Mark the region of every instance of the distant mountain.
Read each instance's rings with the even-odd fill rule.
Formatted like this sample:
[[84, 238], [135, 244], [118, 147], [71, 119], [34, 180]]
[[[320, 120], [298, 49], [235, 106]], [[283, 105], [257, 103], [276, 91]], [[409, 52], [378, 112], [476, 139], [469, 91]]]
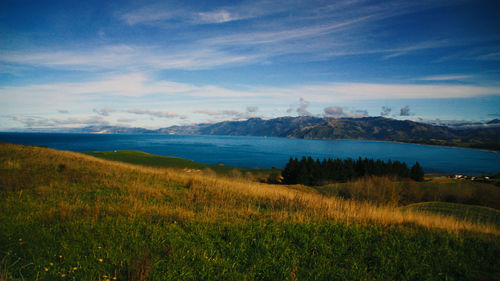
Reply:
[[456, 146], [500, 150], [500, 128], [484, 128], [454, 129], [449, 127], [433, 125], [406, 120], [402, 121], [383, 117], [343, 118], [338, 119], [310, 117], [301, 117], [284, 117], [266, 120], [258, 118], [252, 118], [245, 121], [228, 121], [212, 124], [203, 124], [188, 126], [176, 126], [157, 130], [162, 133], [180, 134], [221, 135], [244, 136], [268, 136], [313, 139], [347, 139], [392, 141], [427, 144]]
[[[113, 126], [91, 126], [80, 128], [51, 130], [55, 132], [87, 133], [128, 134], [169, 134], [202, 135], [258, 136], [282, 137], [293, 138], [316, 139], [345, 139], [391, 141], [437, 145], [455, 146], [487, 149], [500, 151], [500, 119], [491, 120], [487, 125], [478, 127], [454, 127], [434, 125], [406, 120], [399, 120], [381, 117], [345, 118], [336, 119], [302, 116], [300, 117], [283, 117], [271, 119], [251, 118], [244, 121], [227, 121], [216, 123], [206, 123], [183, 126], [174, 126], [153, 130], [142, 128], [137, 128]], [[42, 130], [30, 130], [34, 131], [44, 131]]]
[[88, 127], [69, 129], [65, 130], [65, 132], [86, 133], [91, 133], [114, 134], [138, 134], [153, 133], [157, 133], [156, 130], [151, 130], [143, 128], [120, 127], [118, 126], [86, 126]]
[[202, 124], [191, 126], [177, 126], [161, 129], [159, 129], [170, 133], [181, 134], [221, 135], [242, 136], [263, 136], [286, 137], [295, 137], [290, 135], [295, 129], [305, 127], [324, 122], [324, 118], [308, 117], [282, 117], [278, 118], [266, 120], [258, 118], [253, 118], [243, 121], [228, 121], [212, 124]]

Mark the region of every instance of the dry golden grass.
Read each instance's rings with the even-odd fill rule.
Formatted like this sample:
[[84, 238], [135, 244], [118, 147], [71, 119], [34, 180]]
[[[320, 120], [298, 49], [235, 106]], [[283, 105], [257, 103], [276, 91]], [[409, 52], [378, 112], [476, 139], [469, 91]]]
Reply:
[[[244, 223], [249, 220], [260, 219], [300, 222], [327, 221], [364, 224], [401, 225], [413, 224], [427, 228], [435, 228], [457, 233], [467, 231], [498, 236], [500, 231], [496, 226], [471, 223], [450, 217], [399, 210], [391, 205], [392, 198], [388, 198], [389, 204], [383, 206], [333, 197], [326, 197], [306, 187], [262, 184], [248, 180], [241, 175], [235, 178], [218, 176], [213, 173], [194, 173], [178, 169], [151, 168], [104, 160], [76, 153], [33, 147], [4, 144], [0, 144], [0, 169], [4, 175], [0, 181], [0, 188], [6, 192], [16, 192], [19, 198], [30, 196], [28, 190], [49, 204], [51, 208], [45, 208], [34, 203], [32, 207], [39, 210], [38, 215], [48, 221], [52, 218], [65, 219], [79, 217], [96, 220], [101, 216], [147, 217], [152, 219], [179, 222], [187, 221]], [[368, 186], [364, 192], [384, 192]], [[11, 199], [2, 204], [18, 204]], [[391, 190], [391, 183], [387, 182], [387, 191]]]

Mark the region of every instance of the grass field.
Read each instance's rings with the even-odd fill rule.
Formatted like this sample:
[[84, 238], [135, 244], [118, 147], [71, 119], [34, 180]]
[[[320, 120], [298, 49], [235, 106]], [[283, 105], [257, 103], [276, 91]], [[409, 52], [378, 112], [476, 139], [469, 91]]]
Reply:
[[471, 221], [474, 222], [488, 224], [493, 224], [500, 228], [500, 211], [492, 208], [485, 207], [443, 202], [424, 202], [409, 205], [401, 208], [401, 209], [406, 210], [410, 210], [414, 211], [431, 213], [444, 215]]
[[167, 168], [180, 168], [190, 170], [190, 172], [203, 171], [213, 171], [218, 174], [226, 175], [239, 176], [252, 175], [250, 176], [256, 179], [266, 179], [273, 173], [278, 174], [282, 171], [278, 169], [247, 169], [228, 166], [214, 165], [209, 165], [196, 162], [185, 159], [173, 157], [154, 155], [138, 151], [119, 151], [113, 152], [88, 152], [84, 154], [107, 160], [116, 161], [152, 167]]
[[191, 173], [183, 169], [148, 167], [104, 160], [92, 156], [43, 148], [4, 144], [0, 144], [0, 280], [498, 280], [500, 276], [500, 230], [496, 224], [476, 223], [451, 217], [325, 196], [313, 188], [263, 184], [241, 178], [234, 179], [212, 173]]
[[355, 180], [351, 182], [341, 183], [335, 183], [323, 186], [313, 187], [325, 196], [340, 196], [346, 198], [351, 198], [357, 200], [367, 200], [374, 203], [385, 204], [391, 204], [395, 206], [403, 206], [416, 203], [437, 201], [451, 203], [457, 203], [469, 205], [477, 205], [496, 209], [500, 209], [500, 196], [499, 187], [492, 184], [461, 180], [456, 180], [443, 177], [430, 178], [423, 182], [417, 182], [409, 180], [393, 179], [386, 177], [368, 177]]
[[[227, 173], [236, 168], [230, 167], [214, 165], [207, 165], [184, 159], [180, 158], [154, 155], [137, 151], [118, 151], [112, 152], [87, 152], [86, 154], [103, 159], [128, 163], [133, 164], [155, 167], [172, 168], [177, 168], [198, 169], [200, 170], [209, 168], [215, 171], [223, 173]], [[244, 169], [239, 169], [242, 171], [247, 171]]]

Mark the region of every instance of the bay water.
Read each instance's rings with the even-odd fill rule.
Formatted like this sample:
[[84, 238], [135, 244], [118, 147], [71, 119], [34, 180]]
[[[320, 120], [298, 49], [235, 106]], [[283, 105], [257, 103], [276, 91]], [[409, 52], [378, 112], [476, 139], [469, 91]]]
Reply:
[[79, 152], [131, 150], [136, 150], [158, 155], [178, 157], [206, 164], [217, 164], [245, 168], [283, 168], [291, 157], [311, 156], [315, 158], [369, 158], [385, 160], [397, 160], [405, 162], [410, 166], [418, 161], [423, 167], [426, 172], [435, 173], [479, 175], [496, 173], [500, 172], [500, 153], [494, 151], [390, 142], [355, 140], [315, 140], [266, 137], [228, 136], [174, 135], [122, 134], [80, 134], [58, 133], [0, 133], [0, 141], [19, 144], [44, 146], [55, 149]]

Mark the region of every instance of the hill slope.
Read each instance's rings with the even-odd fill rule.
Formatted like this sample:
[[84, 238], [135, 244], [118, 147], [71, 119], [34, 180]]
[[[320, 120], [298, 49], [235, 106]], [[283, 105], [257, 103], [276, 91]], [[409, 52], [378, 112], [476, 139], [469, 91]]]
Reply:
[[115, 280], [176, 280], [181, 279], [210, 280], [296, 280], [300, 279], [385, 280], [438, 279], [444, 276], [448, 279], [494, 279], [499, 277], [499, 262], [497, 258], [500, 252], [499, 231], [495, 226], [484, 226], [461, 222], [451, 218], [400, 211], [391, 208], [325, 197], [311, 191], [261, 184], [219, 176], [187, 173], [179, 169], [152, 168], [102, 160], [91, 156], [36, 147], [0, 144], [0, 276], [2, 280]]
[[464, 219], [475, 222], [489, 224], [494, 224], [500, 227], [500, 211], [495, 209], [481, 206], [466, 205], [462, 204], [442, 202], [426, 202], [422, 203], [418, 203], [409, 205], [401, 208], [404, 210], [410, 210], [420, 212], [425, 212], [446, 215]]

